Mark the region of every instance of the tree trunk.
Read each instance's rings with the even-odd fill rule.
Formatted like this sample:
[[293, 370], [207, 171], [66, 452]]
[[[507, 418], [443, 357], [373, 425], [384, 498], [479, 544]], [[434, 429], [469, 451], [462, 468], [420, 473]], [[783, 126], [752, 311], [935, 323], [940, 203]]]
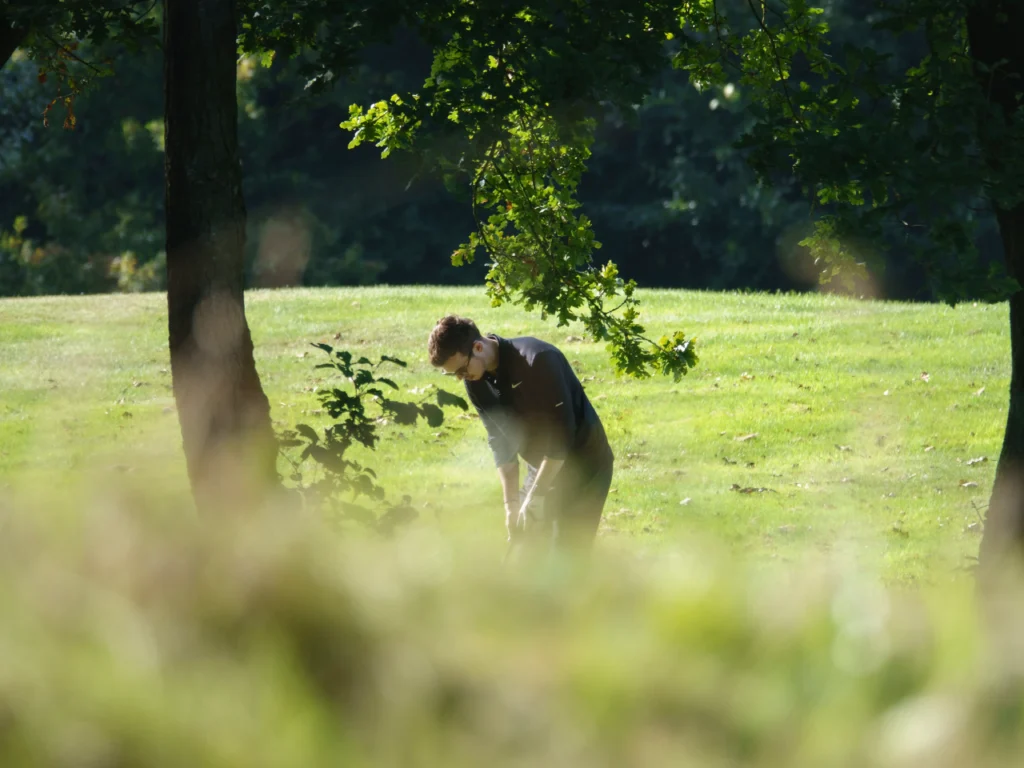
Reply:
[[197, 504], [201, 511], [260, 502], [276, 481], [276, 445], [270, 419], [270, 409], [255, 367], [252, 338], [245, 318], [243, 289], [246, 210], [243, 199], [237, 141], [236, 72], [236, 10], [234, 0], [166, 0], [164, 7], [166, 227], [169, 339], [173, 384], [190, 480]]
[[[984, 66], [976, 69], [979, 83], [995, 113], [983, 116], [979, 125], [979, 138], [987, 163], [998, 176], [1003, 171], [1003, 157], [1020, 157], [1024, 148], [1013, 142], [1007, 130], [1018, 107], [1018, 101], [1024, 90], [1024, 49], [1017, 40], [1024, 25], [1024, 5], [1017, 0], [978, 0], [966, 15], [972, 58]], [[1010, 299], [1011, 376], [1008, 419], [984, 530], [979, 559], [983, 572], [996, 572], [1005, 564], [1024, 565], [1024, 291], [1018, 291]], [[1000, 231], [1008, 274], [1024, 286], [1024, 204], [994, 198], [993, 203]]]
[[[1008, 556], [1024, 564], [1024, 291], [1018, 291], [1010, 299], [1011, 377], [1007, 423], [986, 519], [979, 557], [981, 567], [986, 570], [1001, 568]], [[1005, 215], [1016, 219], [1018, 229], [1024, 224], [1024, 205]], [[1004, 229], [1004, 216], [1000, 216], [1000, 229]], [[1020, 247], [1018, 243], [1016, 257], [1021, 258]]]
[[8, 18], [0, 15], [0, 70], [6, 64], [13, 54], [16, 49], [24, 42], [28, 32], [27, 28], [17, 25]]

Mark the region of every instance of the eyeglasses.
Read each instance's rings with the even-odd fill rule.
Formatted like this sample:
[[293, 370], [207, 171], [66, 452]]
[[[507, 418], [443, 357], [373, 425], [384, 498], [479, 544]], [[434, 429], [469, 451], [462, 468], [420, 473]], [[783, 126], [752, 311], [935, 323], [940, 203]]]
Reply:
[[468, 368], [474, 356], [474, 351], [471, 347], [466, 363], [451, 374], [452, 375], [459, 379], [465, 378], [468, 373]]

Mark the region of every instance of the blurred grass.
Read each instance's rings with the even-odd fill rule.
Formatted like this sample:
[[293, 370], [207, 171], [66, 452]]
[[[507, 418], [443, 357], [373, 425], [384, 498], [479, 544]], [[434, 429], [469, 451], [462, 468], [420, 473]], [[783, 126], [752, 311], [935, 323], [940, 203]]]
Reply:
[[[977, 525], [988, 498], [1005, 418], [1009, 367], [1006, 304], [946, 306], [860, 301], [820, 295], [786, 296], [675, 291], [643, 291], [644, 321], [653, 335], [680, 329], [698, 338], [702, 363], [680, 383], [659, 379], [637, 382], [614, 377], [603, 347], [582, 339], [580, 328], [559, 328], [511, 308], [491, 309], [479, 290], [424, 287], [376, 287], [363, 289], [304, 289], [246, 294], [258, 365], [278, 427], [326, 423], [313, 389], [330, 384], [313, 368], [322, 354], [308, 345], [318, 340], [365, 355], [395, 354], [411, 364], [393, 376], [406, 391], [436, 384], [458, 392], [458, 384], [440, 377], [425, 360], [425, 340], [436, 318], [453, 311], [474, 317], [485, 332], [538, 335], [559, 345], [576, 367], [609, 432], [617, 458], [616, 474], [601, 533], [602, 549], [644, 554], [700, 542], [725, 542], [731, 555], [757, 564], [849, 560], [888, 583], [950, 583], [967, 578], [978, 540]], [[164, 296], [146, 295], [0, 300], [0, 487], [66, 501], [113, 480], [146, 489], [166, 508], [188, 504], [188, 495], [167, 359]], [[452, 416], [440, 430], [387, 427], [376, 457], [365, 457], [394, 494], [409, 493], [421, 512], [420, 527], [468, 538], [495, 557], [503, 545], [500, 494], [478, 420]]]
[[[496, 568], [488, 558], [428, 529], [411, 530], [389, 544], [329, 535], [320, 523], [289, 511], [230, 515], [202, 522], [150, 509], [143, 494], [109, 488], [69, 512], [27, 504], [5, 511], [0, 561], [0, 765], [11, 768], [54, 766], [203, 766], [207, 768], [306, 766], [682, 766], [917, 768], [1017, 766], [1024, 742], [1019, 629], [1001, 628], [1008, 653], [994, 653], [978, 625], [968, 584], [897, 591], [841, 563], [799, 571], [779, 566], [755, 572], [713, 548], [687, 546], [635, 562], [605, 553], [590, 568], [564, 563], [524, 572]], [[1006, 598], [1019, 613], [1020, 592]]]

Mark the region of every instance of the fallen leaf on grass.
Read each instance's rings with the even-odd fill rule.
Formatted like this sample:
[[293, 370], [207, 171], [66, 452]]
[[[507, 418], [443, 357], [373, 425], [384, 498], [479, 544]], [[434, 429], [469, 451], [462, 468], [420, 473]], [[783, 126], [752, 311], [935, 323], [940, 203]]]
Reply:
[[968, 466], [970, 466], [981, 463], [988, 461], [986, 456], [981, 456], [976, 458], [971, 459], [966, 462]]
[[837, 444], [835, 446], [839, 451], [844, 452], [849, 452], [853, 449], [849, 446]]
[[722, 458], [723, 462], [729, 465], [734, 465], [738, 463], [737, 461], [723, 456]]
[[922, 372], [920, 376], [920, 379], [926, 383], [930, 381], [930, 375], [926, 372]]
[[691, 498], [687, 497], [680, 501], [679, 503], [684, 506], [689, 504], [691, 502]]
[[965, 488], [970, 488], [979, 487], [977, 482], [961, 480], [959, 486]]
[[974, 392], [974, 396], [979, 396], [984, 393], [985, 389], [984, 385], [981, 388]]
[[734, 440], [739, 442], [743, 442], [748, 441], [755, 438], [759, 436], [759, 433], [751, 433], [746, 435], [735, 437]]
[[745, 494], [768, 492], [777, 492], [772, 489], [764, 487], [742, 487], [738, 484], [733, 483], [730, 490]]
[[740, 380], [751, 380], [755, 378], [755, 376], [751, 375], [746, 372], [745, 372], [740, 375]]
[[924, 451], [927, 452], [934, 450], [934, 446], [930, 445], [924, 447]]

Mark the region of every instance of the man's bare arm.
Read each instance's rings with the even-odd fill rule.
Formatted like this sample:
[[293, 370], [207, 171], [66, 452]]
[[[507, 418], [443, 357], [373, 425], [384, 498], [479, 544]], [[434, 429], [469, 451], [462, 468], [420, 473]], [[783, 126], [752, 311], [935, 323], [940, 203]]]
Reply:
[[504, 502], [506, 506], [512, 505], [517, 507], [519, 500], [519, 462], [518, 461], [498, 466], [498, 472], [502, 487]]
[[519, 463], [517, 458], [516, 462], [499, 465], [498, 470], [503, 492], [506, 522], [506, 526], [510, 542], [516, 528], [520, 510], [519, 493]]
[[561, 470], [564, 464], [564, 459], [557, 459], [545, 457], [542, 461], [533, 484], [527, 491], [527, 495], [523, 504], [524, 508], [534, 496], [544, 496], [551, 488], [555, 478]]

